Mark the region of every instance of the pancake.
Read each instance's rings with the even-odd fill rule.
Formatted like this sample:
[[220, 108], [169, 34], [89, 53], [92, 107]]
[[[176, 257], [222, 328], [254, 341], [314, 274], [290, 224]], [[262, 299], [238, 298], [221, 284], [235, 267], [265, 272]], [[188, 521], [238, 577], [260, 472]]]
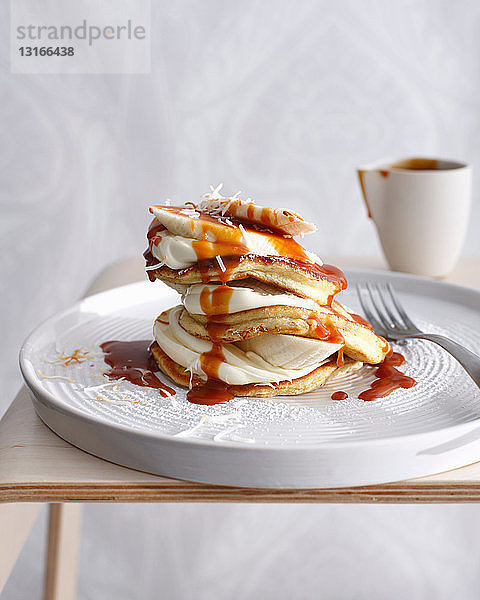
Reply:
[[224, 315], [220, 315], [208, 317], [204, 315], [193, 315], [183, 310], [179, 321], [182, 327], [190, 334], [203, 339], [210, 339], [208, 324], [213, 325], [209, 331], [215, 331], [215, 336], [223, 342], [228, 343], [249, 339], [259, 335], [277, 333], [303, 336], [308, 337], [315, 337], [315, 322], [309, 319], [311, 312], [302, 308], [282, 306], [270, 306]]
[[372, 364], [381, 363], [390, 349], [390, 345], [366, 326], [342, 315], [326, 307], [319, 307], [318, 311], [314, 312], [304, 308], [285, 306], [269, 306], [261, 308], [208, 318], [204, 315], [192, 315], [184, 309], [179, 318], [180, 325], [191, 335], [207, 340], [211, 339], [213, 331], [216, 338], [225, 343], [237, 342], [265, 334], [287, 334], [325, 340], [325, 329], [335, 328], [345, 339], [345, 354], [353, 359]]
[[189, 267], [177, 270], [164, 266], [149, 272], [150, 275], [170, 285], [179, 286], [211, 282], [228, 282], [251, 278], [291, 292], [306, 298], [310, 298], [323, 305], [328, 305], [336, 294], [346, 288], [346, 281], [342, 272], [334, 266], [313, 264], [283, 257], [267, 256], [260, 256], [249, 254], [238, 257], [224, 257], [222, 261], [224, 271], [216, 260], [200, 261]]
[[[333, 361], [319, 367], [310, 373], [292, 381], [283, 381], [266, 385], [260, 384], [230, 385], [226, 388], [236, 396], [265, 397], [270, 397], [282, 395], [297, 395], [306, 393], [320, 387], [333, 375], [343, 375], [360, 368], [363, 363], [346, 358], [344, 366], [337, 367]], [[190, 372], [174, 361], [154, 342], [151, 347], [152, 354], [160, 370], [168, 376], [177, 384], [184, 387], [201, 385], [206, 382], [197, 376], [191, 377]]]

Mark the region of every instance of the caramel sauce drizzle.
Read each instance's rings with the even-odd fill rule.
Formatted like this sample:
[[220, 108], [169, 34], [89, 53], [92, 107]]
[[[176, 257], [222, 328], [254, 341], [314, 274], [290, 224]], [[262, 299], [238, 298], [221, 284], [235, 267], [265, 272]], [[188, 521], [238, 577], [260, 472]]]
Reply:
[[323, 323], [320, 318], [312, 312], [312, 316], [315, 321], [315, 332], [318, 338], [323, 341], [334, 344], [341, 344], [341, 348], [337, 352], [336, 366], [344, 366], [344, 356], [345, 340], [343, 336], [333, 323], [331, 318], [328, 315]]
[[220, 367], [225, 361], [225, 357], [223, 353], [221, 342], [217, 340], [212, 342], [212, 347], [210, 351], [202, 353], [200, 356], [200, 363], [203, 371], [209, 379], [219, 379], [219, 371]]
[[264, 207], [263, 209], [262, 207], [261, 215], [260, 219], [263, 224], [267, 225], [271, 225], [270, 214], [270, 212], [268, 208]]
[[202, 240], [192, 240], [192, 246], [195, 252], [198, 261], [213, 259], [217, 256], [241, 255], [250, 253], [248, 247], [241, 243], [233, 242], [212, 242], [204, 239]]
[[207, 375], [207, 381], [193, 386], [187, 393], [187, 400], [197, 404], [212, 405], [227, 402], [233, 399], [235, 395], [229, 388], [229, 386], [219, 378], [219, 371], [220, 367], [225, 361], [225, 357], [223, 353], [221, 337], [228, 326], [223, 324], [209, 321], [206, 325], [207, 330], [212, 346], [211, 350], [205, 352], [200, 355], [200, 363], [202, 371]]
[[221, 285], [212, 290], [203, 287], [200, 297], [200, 305], [203, 311], [207, 315], [217, 315], [228, 314], [230, 300], [235, 289], [226, 285]]
[[[260, 222], [265, 225], [275, 228], [278, 226], [278, 218], [281, 213], [283, 220], [287, 218], [290, 223], [297, 219], [303, 222], [303, 219], [297, 214], [285, 209], [272, 210], [266, 207], [263, 207], [260, 212]], [[239, 217], [238, 213], [242, 203], [240, 199], [231, 200], [225, 209], [224, 216], [233, 217]], [[247, 212], [246, 221], [253, 221], [255, 217], [255, 206], [253, 202], [247, 204]]]
[[175, 391], [160, 380], [154, 373], [159, 369], [150, 351], [151, 340], [119, 341], [112, 340], [99, 344], [104, 354], [104, 360], [112, 368], [104, 374], [111, 380], [116, 380], [125, 379], [135, 385], [142, 387], [147, 387], [157, 389], [162, 397], [167, 397], [175, 394]]
[[229, 389], [227, 384], [217, 379], [209, 379], [207, 384], [196, 385], [189, 390], [187, 394], [187, 399], [194, 404], [209, 405], [213, 405], [230, 401], [236, 396]]
[[377, 368], [375, 374], [376, 379], [372, 383], [370, 388], [360, 393], [358, 397], [365, 401], [372, 401], [386, 396], [397, 389], [407, 389], [415, 386], [417, 382], [412, 378], [399, 371], [396, 367], [405, 363], [405, 358], [399, 353], [391, 352]]
[[[151, 252], [150, 248], [147, 248], [143, 254], [144, 257], [146, 262], [146, 267], [150, 267], [154, 265], [158, 264], [158, 259], [155, 258]], [[155, 282], [156, 278], [154, 274], [154, 270], [150, 270], [146, 271], [147, 276], [151, 282]]]
[[147, 236], [148, 241], [150, 242], [156, 237], [159, 232], [165, 230], [165, 226], [156, 219], [153, 219], [148, 229]]
[[364, 178], [365, 171], [363, 170], [358, 170], [357, 172], [358, 174], [360, 187], [361, 189], [362, 195], [365, 205], [367, 209], [368, 216], [371, 220], [372, 216], [372, 215], [368, 201], [365, 187]]
[[358, 323], [373, 331], [373, 327], [372, 326], [369, 322], [359, 315], [353, 313], [349, 313], [353, 320]]

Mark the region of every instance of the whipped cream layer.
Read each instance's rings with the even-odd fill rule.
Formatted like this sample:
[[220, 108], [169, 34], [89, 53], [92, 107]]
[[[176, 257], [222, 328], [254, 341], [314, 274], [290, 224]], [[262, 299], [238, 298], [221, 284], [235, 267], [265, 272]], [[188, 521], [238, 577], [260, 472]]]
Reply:
[[180, 236], [175, 235], [167, 231], [163, 231], [152, 239], [150, 247], [152, 254], [159, 262], [161, 266], [165, 265], [173, 269], [179, 269], [187, 267], [193, 264], [197, 261], [197, 255], [193, 247], [193, 240]]
[[[159, 267], [164, 265], [173, 269], [181, 269], [191, 266], [201, 259], [212, 259], [218, 256], [226, 256], [252, 254], [263, 256], [283, 256], [281, 249], [275, 245], [275, 238], [271, 238], [266, 234], [243, 229], [241, 242], [216, 241], [213, 234], [206, 233], [206, 239], [198, 240], [178, 235], [166, 230], [160, 232], [150, 241], [150, 249], [153, 255], [159, 262]], [[304, 250], [305, 254], [312, 263], [323, 264], [320, 258], [314, 253]]]
[[[274, 384], [282, 381], [297, 379], [306, 375], [323, 364], [327, 359], [339, 349], [340, 345], [286, 335], [275, 335], [275, 340], [270, 339], [262, 342], [262, 338], [270, 338], [274, 336], [263, 336], [235, 344], [221, 344], [219, 348], [222, 359], [219, 364], [216, 359], [210, 367], [205, 357], [214, 348], [212, 343], [195, 337], [186, 332], [179, 324], [178, 320], [183, 307], [177, 306], [168, 312], [168, 323], [161, 321], [166, 317], [155, 321], [153, 332], [155, 340], [163, 351], [173, 360], [195, 375], [205, 380], [209, 377], [217, 378], [230, 385], [261, 384]], [[214, 372], [208, 372], [211, 367]]]
[[259, 308], [271, 306], [288, 306], [304, 308], [318, 312], [319, 306], [314, 300], [298, 297], [293, 294], [283, 293], [280, 290], [276, 293], [265, 293], [246, 287], [237, 287], [215, 284], [194, 284], [187, 289], [182, 298], [183, 305], [190, 314], [209, 315], [229, 314]]

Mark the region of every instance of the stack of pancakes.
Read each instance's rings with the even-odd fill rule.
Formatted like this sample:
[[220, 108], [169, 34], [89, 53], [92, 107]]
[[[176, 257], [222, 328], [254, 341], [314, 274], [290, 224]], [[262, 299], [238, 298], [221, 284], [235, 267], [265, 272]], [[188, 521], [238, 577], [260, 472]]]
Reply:
[[161, 370], [179, 384], [197, 392], [196, 398], [218, 397], [218, 389], [232, 396], [268, 396], [298, 394], [317, 388], [336, 372], [359, 369], [363, 362], [374, 364], [382, 362], [391, 346], [372, 331], [370, 325], [335, 300], [335, 295], [347, 286], [342, 271], [323, 263], [317, 256], [303, 248], [293, 239], [316, 229], [293, 211], [260, 207], [237, 196], [225, 198], [215, 189], [197, 206], [190, 204], [183, 207], [153, 206], [149, 209], [155, 217], [148, 232], [149, 247], [146, 252], [147, 271], [151, 280], [160, 279], [181, 293], [182, 303], [162, 313], [155, 321], [152, 353]]

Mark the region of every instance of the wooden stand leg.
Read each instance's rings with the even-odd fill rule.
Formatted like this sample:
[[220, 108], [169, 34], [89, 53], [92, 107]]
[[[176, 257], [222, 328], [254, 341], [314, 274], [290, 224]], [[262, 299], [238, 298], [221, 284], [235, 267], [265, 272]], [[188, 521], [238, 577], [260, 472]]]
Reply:
[[11, 503], [6, 504], [0, 504], [0, 594], [10, 574], [29, 534], [44, 504], [38, 503]]
[[81, 515], [81, 504], [62, 503], [64, 504], [50, 504], [46, 569], [44, 596], [44, 600], [74, 600], [76, 593], [76, 588], [78, 553]]

